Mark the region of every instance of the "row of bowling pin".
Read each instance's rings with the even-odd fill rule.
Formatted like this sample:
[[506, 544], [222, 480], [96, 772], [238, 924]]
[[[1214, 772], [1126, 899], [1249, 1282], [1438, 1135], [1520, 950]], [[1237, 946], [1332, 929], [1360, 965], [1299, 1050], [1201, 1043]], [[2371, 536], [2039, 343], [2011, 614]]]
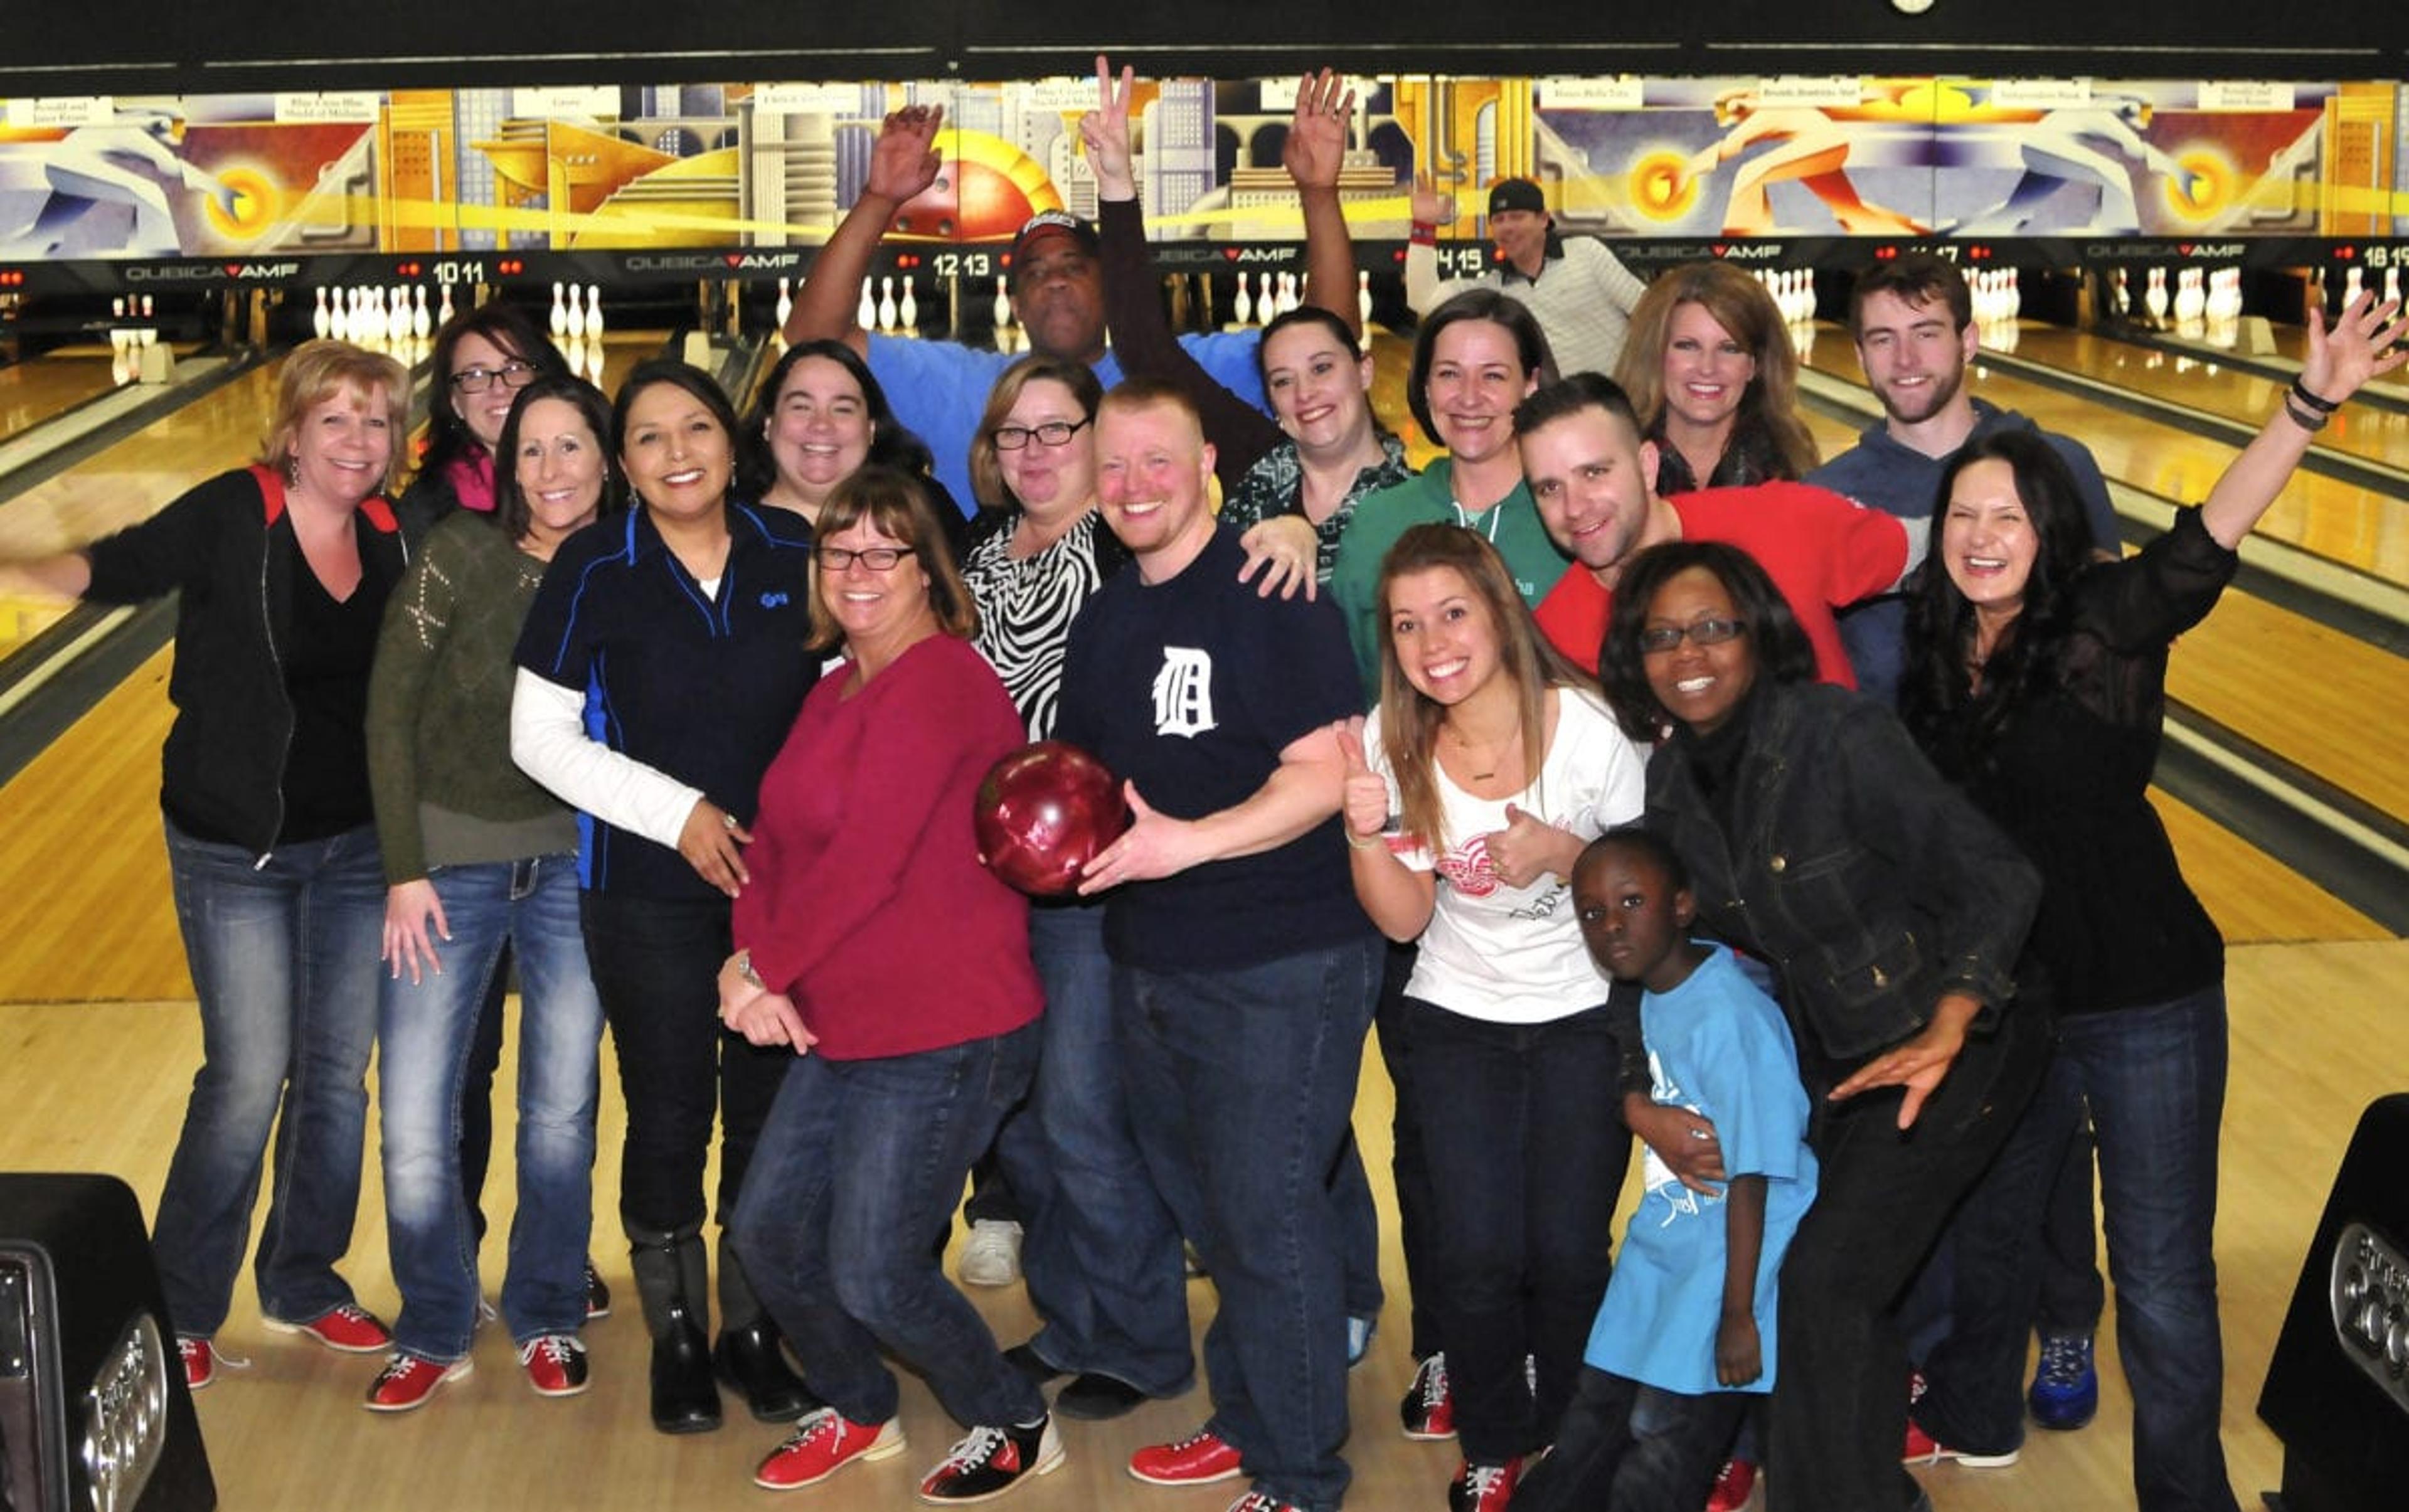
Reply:
[[[2346, 308], [2365, 291], [2367, 284], [2364, 267], [2353, 265], [2345, 270], [2340, 308]], [[2381, 301], [2398, 303], [2403, 298], [2401, 266], [2394, 265], [2384, 268]], [[2315, 279], [2321, 298], [2327, 282], [2324, 272], [2320, 269]]]
[[2021, 310], [2020, 269], [2012, 267], [1978, 269], [1968, 280], [1973, 317], [1978, 326], [1985, 327], [2012, 323], [2019, 318]]
[[1811, 323], [1815, 316], [1816, 301], [1811, 271], [1806, 270], [1758, 269], [1754, 275], [1769, 295], [1786, 325], [1800, 326]]
[[323, 285], [316, 287], [311, 324], [314, 336], [372, 346], [394, 344], [411, 339], [424, 339], [453, 313], [451, 287], [442, 286], [439, 310], [429, 310], [425, 285], [385, 287], [360, 285], [331, 289]]
[[1233, 327], [1264, 324], [1302, 306], [1302, 276], [1287, 271], [1263, 271], [1260, 276], [1260, 294], [1250, 291], [1248, 272], [1241, 270], [1236, 276], [1236, 290], [1231, 309]]
[[601, 304], [601, 291], [599, 283], [586, 285], [582, 298], [577, 285], [555, 281], [553, 284], [553, 302], [548, 317], [548, 331], [555, 343], [590, 338], [599, 341], [604, 334], [604, 320]]
[[[145, 350], [156, 347], [158, 335], [155, 324], [146, 324], [138, 327], [114, 326], [108, 332], [112, 353], [112, 382], [122, 385], [133, 382], [142, 376]], [[111, 308], [112, 318], [121, 322], [136, 317], [147, 323], [153, 320], [155, 308], [153, 296], [145, 295], [137, 301], [122, 295], [113, 298]]]

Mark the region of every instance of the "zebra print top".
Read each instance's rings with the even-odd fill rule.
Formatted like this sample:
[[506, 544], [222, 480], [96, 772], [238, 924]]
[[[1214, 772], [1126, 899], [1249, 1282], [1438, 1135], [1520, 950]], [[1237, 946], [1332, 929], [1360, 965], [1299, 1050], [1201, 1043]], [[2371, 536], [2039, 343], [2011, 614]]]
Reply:
[[1092, 509], [1066, 533], [1035, 556], [1015, 560], [1007, 550], [1019, 516], [988, 516], [975, 522], [961, 573], [979, 612], [974, 644], [1003, 682], [1033, 741], [1049, 738], [1057, 720], [1063, 659], [1071, 626], [1103, 583], [1129, 558]]

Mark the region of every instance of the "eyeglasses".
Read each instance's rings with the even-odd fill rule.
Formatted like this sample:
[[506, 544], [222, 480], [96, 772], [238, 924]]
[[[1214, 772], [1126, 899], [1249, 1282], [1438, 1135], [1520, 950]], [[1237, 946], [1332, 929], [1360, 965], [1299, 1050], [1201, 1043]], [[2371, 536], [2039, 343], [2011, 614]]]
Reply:
[[503, 364], [498, 369], [481, 367], [471, 367], [453, 373], [448, 382], [462, 393], [473, 394], [484, 392], [498, 380], [510, 389], [521, 389], [531, 383], [537, 376], [537, 368], [523, 360], [513, 359]]
[[872, 571], [884, 572], [893, 569], [902, 559], [913, 553], [907, 548], [880, 547], [857, 550], [820, 544], [815, 548], [815, 556], [821, 568], [831, 572], [844, 571], [857, 561]]
[[1672, 652], [1686, 640], [1701, 647], [1725, 643], [1746, 633], [1748, 626], [1744, 620], [1709, 617], [1694, 621], [1687, 626], [1655, 625], [1642, 628], [1638, 638], [1643, 653], [1659, 654]]
[[1048, 447], [1059, 447], [1066, 444], [1076, 432], [1091, 423], [1090, 419], [1084, 418], [1076, 423], [1054, 421], [1032, 426], [1001, 425], [990, 434], [993, 443], [999, 450], [1018, 450], [1028, 446], [1032, 439]]

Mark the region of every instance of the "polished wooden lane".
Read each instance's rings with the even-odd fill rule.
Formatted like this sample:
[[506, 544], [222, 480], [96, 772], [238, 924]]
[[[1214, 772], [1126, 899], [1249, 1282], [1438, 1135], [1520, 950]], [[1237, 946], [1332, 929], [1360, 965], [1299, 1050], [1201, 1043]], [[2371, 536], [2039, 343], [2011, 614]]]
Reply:
[[[1973, 392], [1996, 405], [2022, 412], [2044, 427], [2075, 438], [2090, 448], [2106, 476], [2176, 502], [2198, 503], [2240, 449], [2101, 409], [2089, 400], [1978, 364], [1969, 382]], [[2260, 524], [2259, 534], [2395, 583], [2409, 583], [2409, 499], [2306, 471], [2297, 477]], [[1863, 383], [1853, 345], [1837, 326], [1817, 331], [1807, 358], [1815, 370], [1854, 384]], [[2244, 395], [2266, 381], [2227, 370], [2214, 382], [2230, 397], [2217, 412], [2263, 421], [2273, 402], [2249, 409]], [[2131, 380], [2110, 380], [2139, 388], [2153, 384], [2151, 363], [2170, 372], [2180, 359], [2165, 353], [2141, 352], [2135, 359], [2140, 370]], [[2384, 428], [2402, 418], [2362, 410], [2345, 412], [2351, 429]], [[2345, 423], [2339, 416], [2325, 435], [2339, 434]], [[2409, 454], [2395, 454], [2394, 462], [2409, 461]]]
[[[2231, 365], [2211, 347], [2195, 355], [2171, 354], [2110, 336], [2028, 321], [2020, 324], [2013, 356], [2100, 382], [2146, 389], [2150, 396], [2256, 427], [2279, 405], [2291, 382], [2289, 371], [2278, 378]], [[2353, 404], [2338, 413], [2315, 440], [2321, 450], [2395, 467], [2409, 467], [2409, 413]], [[2296, 351], [2301, 341], [2299, 327], [2285, 327]]]
[[[578, 1506], [592, 1512], [700, 1512], [748, 1495], [750, 1468], [779, 1435], [735, 1412], [720, 1433], [667, 1439], [645, 1425], [644, 1334], [604, 1197], [593, 1247], [620, 1297], [616, 1314], [589, 1327], [595, 1390], [569, 1402], [537, 1399], [519, 1379], [509, 1339], [489, 1327], [476, 1342], [477, 1373], [407, 1418], [374, 1418], [357, 1405], [377, 1363], [263, 1332], [249, 1284], [240, 1285], [221, 1346], [250, 1361], [195, 1400], [225, 1505], [253, 1512], [393, 1511], [429, 1505], [478, 1508]], [[2245, 1505], [2279, 1478], [2280, 1449], [2251, 1411], [2305, 1246], [2359, 1109], [2401, 1084], [2399, 1058], [2359, 1053], [2370, 1026], [2385, 1021], [2409, 959], [2409, 942], [2240, 946], [2229, 961], [2233, 1053], [2217, 1243], [2227, 1359], [2224, 1429], [2232, 1474]], [[0, 1005], [1, 1169], [110, 1171], [124, 1176], [149, 1204], [163, 1174], [199, 1044], [188, 1003]], [[1350, 1381], [1352, 1505], [1381, 1511], [1438, 1505], [1456, 1447], [1406, 1443], [1395, 1432], [1394, 1404], [1410, 1374], [1402, 1318], [1404, 1294], [1386, 1174], [1389, 1088], [1369, 1055], [1356, 1119], [1383, 1210], [1390, 1323]], [[2028, 1434], [2022, 1462], [2000, 1472], [1945, 1466], [1919, 1472], [1941, 1512], [2129, 1507], [2128, 1405], [2111, 1333], [2101, 1335], [2102, 1411], [2086, 1432]], [[1233, 1488], [1174, 1493], [1132, 1483], [1121, 1465], [1132, 1447], [1192, 1430], [1210, 1411], [1202, 1390], [1107, 1424], [1066, 1423], [1067, 1464], [1012, 1499], [1033, 1512], [1203, 1512], [1224, 1505]], [[959, 1433], [919, 1382], [905, 1378], [902, 1414], [912, 1447], [898, 1459], [849, 1471], [814, 1504], [855, 1510], [910, 1506], [912, 1483]], [[348, 1274], [369, 1306], [391, 1310], [379, 1183], [372, 1153]], [[1026, 1296], [1018, 1287], [974, 1294], [999, 1339], [1018, 1340], [1031, 1325]], [[607, 1092], [597, 1193], [614, 1190], [618, 1112]], [[502, 1270], [505, 1224], [497, 1223], [483, 1257], [489, 1287]], [[510, 1210], [508, 1163], [488, 1183], [489, 1212]], [[1212, 1303], [1208, 1282], [1190, 1288], [1191, 1312], [1201, 1324]]]
[[106, 345], [60, 348], [23, 362], [0, 366], [0, 441], [5, 441], [70, 408], [119, 387], [111, 373], [113, 353]]

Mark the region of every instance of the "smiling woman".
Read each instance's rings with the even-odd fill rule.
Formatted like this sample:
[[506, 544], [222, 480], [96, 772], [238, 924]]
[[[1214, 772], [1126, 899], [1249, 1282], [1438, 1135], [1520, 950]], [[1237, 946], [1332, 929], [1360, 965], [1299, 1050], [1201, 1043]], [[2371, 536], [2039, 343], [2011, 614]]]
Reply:
[[398, 363], [341, 342], [312, 341], [286, 358], [259, 464], [204, 482], [144, 523], [70, 554], [0, 568], [0, 582], [123, 604], [180, 593], [170, 693], [179, 712], [163, 754], [161, 798], [176, 897], [206, 1044], [154, 1223], [164, 1291], [190, 1385], [210, 1385], [219, 1358], [211, 1341], [227, 1316], [271, 1127], [286, 1130], [256, 1268], [267, 1326], [351, 1351], [382, 1349], [389, 1337], [334, 1269], [352, 1235], [367, 1109], [365, 1079], [376, 1021], [376, 948], [382, 884], [362, 729], [377, 626], [406, 554], [387, 501], [409, 384]]
[[761, 778], [818, 670], [801, 651], [810, 594], [810, 528], [801, 516], [730, 497], [736, 417], [709, 376], [677, 362], [651, 361], [628, 376], [612, 417], [617, 454], [641, 505], [624, 519], [599, 522], [561, 543], [519, 638], [512, 755], [539, 782], [594, 819], [582, 865], [582, 914], [591, 971], [614, 1038], [627, 1119], [619, 1204], [653, 1345], [652, 1411], [656, 1427], [672, 1433], [716, 1428], [720, 1416], [713, 1366], [742, 1390], [756, 1418], [793, 1419], [807, 1399], [779, 1354], [778, 1334], [725, 1249], [719, 1274], [720, 1339], [706, 1350], [705, 1166], [716, 1118], [721, 1130], [719, 1207], [724, 1225], [788, 1056], [725, 1033], [709, 1013], [709, 981], [728, 954], [729, 905], [747, 879], [743, 848]]
[[1615, 374], [1662, 455], [1656, 491], [1664, 496], [1801, 477], [1819, 461], [1818, 451], [1796, 410], [1797, 356], [1779, 308], [1762, 284], [1742, 269], [1717, 261], [1673, 268], [1652, 282], [1633, 314], [1629, 339]]

